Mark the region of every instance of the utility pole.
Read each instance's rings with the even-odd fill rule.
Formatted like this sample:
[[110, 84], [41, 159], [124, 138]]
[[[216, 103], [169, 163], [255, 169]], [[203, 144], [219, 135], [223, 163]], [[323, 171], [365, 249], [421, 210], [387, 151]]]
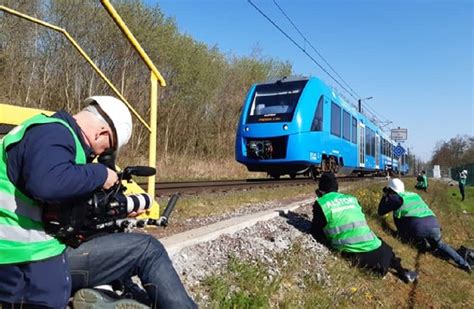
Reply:
[[362, 113], [362, 101], [364, 101], [372, 99], [374, 97], [370, 96], [372, 97], [367, 97], [363, 99], [358, 99], [358, 112], [361, 113]]

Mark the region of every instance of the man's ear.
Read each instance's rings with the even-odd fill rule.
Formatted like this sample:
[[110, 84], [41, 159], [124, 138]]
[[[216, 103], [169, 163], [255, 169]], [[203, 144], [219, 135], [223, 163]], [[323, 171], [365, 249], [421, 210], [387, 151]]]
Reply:
[[98, 157], [98, 162], [103, 164], [107, 166], [109, 168], [115, 171], [116, 171], [115, 163], [116, 159], [116, 157], [115, 152], [111, 149], [109, 149], [106, 151]]

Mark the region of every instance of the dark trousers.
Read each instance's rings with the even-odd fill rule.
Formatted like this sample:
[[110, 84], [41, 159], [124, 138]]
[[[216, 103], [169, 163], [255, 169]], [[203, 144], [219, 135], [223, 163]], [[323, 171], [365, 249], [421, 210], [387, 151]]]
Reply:
[[463, 202], [465, 198], [465, 185], [461, 183], [459, 183], [459, 188], [462, 199]]
[[139, 277], [152, 303], [153, 308], [197, 308], [196, 304], [188, 295], [175, 270], [163, 245], [153, 237], [148, 235], [135, 233], [116, 233], [98, 237], [91, 240], [74, 249], [68, 248], [67, 252], [72, 280], [72, 287], [73, 293], [82, 288], [89, 288], [100, 285], [109, 284], [115, 281], [120, 280], [127, 284], [131, 283], [130, 278], [135, 275]]
[[4, 309], [17, 308], [66, 308], [69, 297], [71, 288], [71, 282], [68, 269], [67, 260], [64, 253], [60, 255], [36, 262], [8, 265], [0, 265], [0, 308]]
[[406, 271], [401, 265], [400, 259], [396, 257], [394, 253], [392, 248], [382, 241], [382, 245], [378, 248], [372, 251], [368, 252], [357, 253], [351, 252], [343, 252], [342, 255], [350, 260], [354, 266], [359, 266], [357, 267], [368, 269], [377, 274], [383, 276], [387, 273], [390, 268], [394, 269], [400, 275]]
[[458, 266], [462, 267], [468, 264], [452, 247], [442, 241], [441, 230], [440, 228], [428, 228], [420, 232], [416, 235], [415, 242], [418, 244], [423, 243], [427, 241], [432, 249], [436, 250], [444, 256], [453, 260]]

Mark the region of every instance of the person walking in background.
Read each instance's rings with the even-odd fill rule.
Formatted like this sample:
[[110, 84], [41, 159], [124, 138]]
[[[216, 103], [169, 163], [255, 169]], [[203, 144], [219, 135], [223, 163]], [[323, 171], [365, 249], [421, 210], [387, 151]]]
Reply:
[[405, 191], [404, 183], [398, 178], [393, 178], [388, 181], [388, 186], [383, 188], [383, 196], [379, 204], [378, 215], [383, 216], [393, 210], [394, 221], [401, 239], [415, 244], [424, 249], [427, 241], [431, 250], [439, 252], [453, 260], [462, 269], [471, 273], [471, 267], [453, 248], [441, 241], [441, 228], [434, 213], [418, 194], [411, 192]]
[[459, 173], [459, 178], [458, 183], [459, 181], [459, 188], [462, 199], [460, 200], [463, 201], [465, 200], [465, 187], [467, 179], [468, 172], [466, 171], [468, 170], [463, 170], [463, 171]]
[[402, 267], [401, 263], [401, 259], [396, 257], [392, 248], [375, 235], [367, 224], [364, 213], [356, 198], [350, 195], [338, 193], [338, 183], [333, 173], [324, 173], [321, 177], [319, 184], [319, 189], [315, 191], [318, 197], [313, 206], [313, 218], [311, 232], [315, 239], [330, 248], [340, 252], [354, 264], [362, 268], [366, 268], [380, 275], [385, 276], [389, 268], [396, 270], [398, 277], [406, 283], [414, 282], [418, 276], [418, 272], [410, 271]]
[[426, 174], [427, 173], [423, 170], [418, 174], [417, 179], [417, 183], [414, 188], [427, 192], [428, 184], [428, 180]]

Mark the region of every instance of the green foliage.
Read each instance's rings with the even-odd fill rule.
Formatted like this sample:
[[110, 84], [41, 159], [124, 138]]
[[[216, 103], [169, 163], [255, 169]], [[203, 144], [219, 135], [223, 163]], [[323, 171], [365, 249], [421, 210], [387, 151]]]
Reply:
[[269, 275], [266, 268], [262, 265], [257, 263], [256, 264], [240, 261], [232, 255], [229, 259], [227, 272], [225, 276], [211, 276], [204, 281], [204, 285], [206, 285], [209, 291], [213, 304], [220, 308], [270, 308], [268, 295], [271, 295], [278, 287], [278, 279], [269, 279]]
[[434, 165], [438, 165], [450, 167], [453, 167], [470, 164], [474, 163], [474, 136], [461, 136], [459, 135], [450, 139], [451, 140], [438, 142], [433, 153], [431, 163]]
[[[252, 83], [263, 81], [267, 79], [291, 74], [292, 69], [289, 63], [262, 56], [257, 52], [245, 57], [224, 54], [215, 46], [208, 46], [179, 31], [174, 20], [163, 15], [158, 4], [150, 6], [139, 0], [129, 1], [113, 1], [113, 5], [152, 60], [167, 82], [167, 86], [159, 91], [158, 122], [158, 155], [166, 159], [173, 154], [210, 158], [233, 158], [235, 130], [245, 95]], [[63, 108], [74, 113], [81, 108], [81, 101], [89, 95], [114, 94], [62, 35], [9, 14], [4, 14], [0, 20], [1, 25], [0, 74], [5, 77], [0, 84], [0, 102], [52, 110]], [[65, 1], [55, 0], [43, 2], [6, 0], [6, 6], [42, 19], [67, 30], [111, 81], [123, 94], [145, 120], [149, 120], [149, 71], [102, 6], [95, 0], [77, 1]], [[135, 120], [134, 132], [129, 149], [135, 159], [139, 156], [145, 157], [148, 142], [146, 129]]]
[[[350, 263], [335, 253], [330, 253], [329, 258], [316, 258], [311, 250], [305, 250], [297, 242], [279, 256], [273, 257], [272, 265], [267, 265], [262, 262], [251, 263], [237, 260], [231, 256], [227, 269], [220, 273], [207, 279], [204, 286], [210, 297], [209, 307], [222, 308], [328, 308], [343, 307], [360, 308], [385, 306], [390, 307], [433, 307], [461, 307], [472, 308], [474, 304], [474, 296], [472, 288], [472, 276], [461, 270], [451, 263], [430, 254], [421, 254], [414, 248], [399, 241], [381, 224], [376, 212], [385, 182], [379, 182], [352, 188], [349, 193], [356, 195], [360, 200], [370, 226], [377, 235], [393, 248], [397, 256], [401, 258], [403, 267], [416, 270], [421, 274], [417, 284], [406, 284], [390, 273], [383, 278], [378, 277], [366, 271], [351, 267]], [[423, 198], [435, 212], [443, 230], [443, 241], [455, 248], [462, 244], [473, 248], [472, 233], [474, 206], [474, 187], [468, 187], [465, 201], [461, 203], [457, 186], [450, 186], [444, 182], [431, 180], [429, 192], [420, 192]], [[313, 271], [324, 263], [324, 268], [330, 276], [318, 278]], [[415, 178], [402, 178], [408, 191], [413, 189]], [[269, 267], [278, 268], [278, 275], [269, 281], [267, 278]], [[391, 215], [384, 218], [388, 227], [395, 229]]]

